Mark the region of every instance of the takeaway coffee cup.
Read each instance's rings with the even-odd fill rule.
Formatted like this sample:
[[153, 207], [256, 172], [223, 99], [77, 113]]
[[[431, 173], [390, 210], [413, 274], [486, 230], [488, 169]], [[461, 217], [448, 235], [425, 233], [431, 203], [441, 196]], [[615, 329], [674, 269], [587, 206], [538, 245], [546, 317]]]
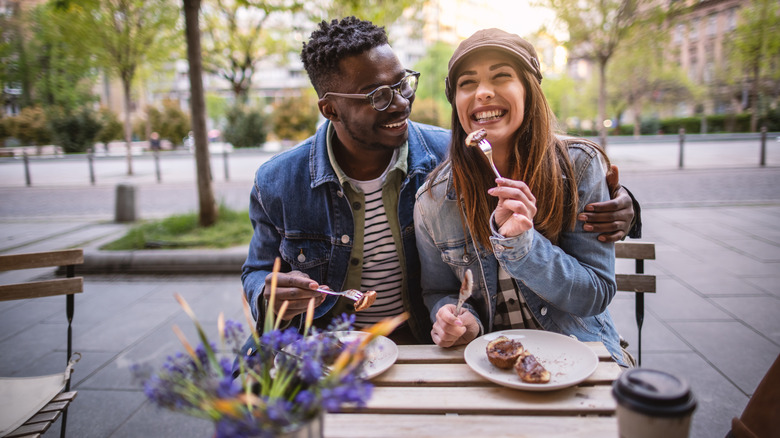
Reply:
[[696, 402], [687, 382], [668, 373], [656, 370], [643, 368], [635, 368], [625, 371], [613, 384], [612, 393], [617, 403], [617, 415], [619, 435], [622, 438], [649, 438], [653, 437], [674, 438], [688, 438], [692, 414], [696, 407]]

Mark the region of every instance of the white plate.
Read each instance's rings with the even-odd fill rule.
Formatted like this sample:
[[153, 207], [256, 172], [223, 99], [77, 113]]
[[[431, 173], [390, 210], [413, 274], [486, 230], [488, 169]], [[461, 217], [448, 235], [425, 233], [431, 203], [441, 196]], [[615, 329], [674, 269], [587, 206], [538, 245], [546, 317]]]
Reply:
[[[468, 344], [464, 352], [465, 361], [471, 369], [486, 379], [498, 384], [508, 387], [532, 391], [549, 391], [573, 386], [587, 379], [595, 370], [598, 365], [598, 358], [591, 348], [579, 341], [570, 337], [555, 333], [538, 330], [506, 330], [487, 334], [476, 339]], [[503, 370], [491, 364], [487, 357], [486, 348], [488, 343], [501, 335], [522, 342], [525, 349], [535, 356], [540, 363], [551, 373], [550, 383], [542, 384], [523, 383], [513, 369]]]
[[[396, 344], [390, 339], [384, 336], [378, 336], [367, 346], [366, 353], [366, 362], [363, 369], [362, 377], [365, 379], [370, 379], [379, 375], [391, 367], [397, 359], [398, 355], [398, 349]], [[338, 333], [339, 340], [344, 343], [356, 341], [369, 334], [361, 331], [346, 331]]]
[[[361, 377], [365, 379], [370, 379], [379, 375], [391, 367], [397, 359], [398, 355], [398, 349], [396, 344], [391, 340], [384, 336], [378, 336], [366, 347], [366, 360]], [[343, 343], [357, 341], [369, 333], [358, 331], [344, 331], [342, 332], [337, 332], [338, 339]], [[286, 351], [288, 347], [286, 347], [281, 350]]]

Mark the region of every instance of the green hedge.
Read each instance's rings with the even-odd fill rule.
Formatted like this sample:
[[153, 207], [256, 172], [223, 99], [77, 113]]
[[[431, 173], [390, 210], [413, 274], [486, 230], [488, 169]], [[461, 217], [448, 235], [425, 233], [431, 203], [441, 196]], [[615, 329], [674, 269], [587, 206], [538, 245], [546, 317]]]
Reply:
[[[687, 134], [701, 134], [702, 122], [702, 117], [684, 117], [682, 118], [654, 119], [644, 119], [640, 128], [641, 135], [651, 135], [660, 133], [667, 134], [677, 134], [680, 128], [684, 128]], [[750, 114], [719, 114], [706, 116], [707, 133], [737, 133], [750, 132]], [[759, 121], [759, 126], [766, 126], [769, 132], [780, 131], [780, 108], [770, 112], [763, 120]], [[633, 135], [633, 124], [624, 124], [609, 131], [611, 135]], [[586, 136], [597, 136], [597, 132], [589, 131], [583, 131], [571, 134]]]

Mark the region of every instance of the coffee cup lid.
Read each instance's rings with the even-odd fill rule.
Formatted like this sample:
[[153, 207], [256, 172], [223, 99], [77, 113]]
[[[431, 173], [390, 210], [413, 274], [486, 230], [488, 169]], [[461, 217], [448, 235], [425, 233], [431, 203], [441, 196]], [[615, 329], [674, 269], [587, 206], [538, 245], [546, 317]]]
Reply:
[[613, 384], [613, 395], [618, 403], [632, 410], [645, 413], [654, 416], [680, 416], [687, 415], [695, 409], [696, 401], [687, 382], [671, 374], [662, 371], [644, 368], [635, 368], [625, 371]]

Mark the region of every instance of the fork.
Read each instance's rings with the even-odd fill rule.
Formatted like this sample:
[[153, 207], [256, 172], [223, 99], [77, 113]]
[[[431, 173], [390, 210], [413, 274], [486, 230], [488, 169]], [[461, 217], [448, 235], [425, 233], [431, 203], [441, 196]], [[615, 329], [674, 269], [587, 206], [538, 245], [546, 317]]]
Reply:
[[353, 289], [349, 289], [345, 291], [336, 291], [320, 288], [316, 291], [330, 295], [343, 296], [357, 302], [361, 300], [364, 294], [357, 290]]
[[[480, 130], [473, 132], [467, 136], [466, 142], [467, 146], [478, 146], [479, 148], [488, 160], [495, 174], [498, 178], [502, 178], [494, 163], [492, 156], [492, 147], [490, 143], [485, 138], [487, 134], [484, 129], [480, 129]], [[475, 140], [477, 140], [476, 145]]]

